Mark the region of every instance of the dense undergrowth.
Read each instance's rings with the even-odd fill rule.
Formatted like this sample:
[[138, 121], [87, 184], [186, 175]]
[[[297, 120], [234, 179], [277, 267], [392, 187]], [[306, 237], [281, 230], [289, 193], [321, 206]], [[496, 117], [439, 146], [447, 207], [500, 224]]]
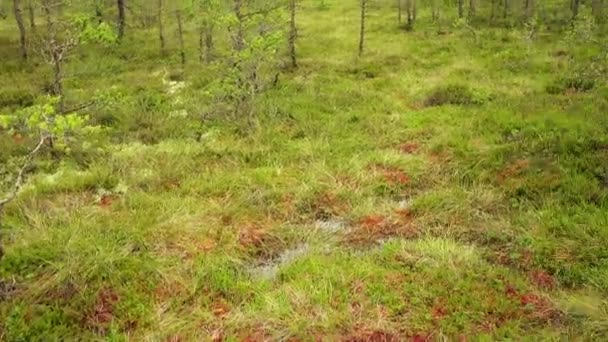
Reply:
[[[68, 63], [67, 99], [71, 106], [100, 97], [104, 104], [86, 109], [93, 123], [103, 128], [98, 136], [60, 161], [49, 152], [37, 162], [28, 186], [6, 210], [2, 230], [6, 254], [0, 263], [0, 339], [11, 341], [42, 340], [321, 340], [382, 341], [414, 340], [604, 340], [608, 331], [608, 88], [601, 74], [581, 74], [604, 53], [594, 41], [566, 44], [563, 32], [543, 31], [530, 43], [518, 29], [484, 28], [472, 38], [469, 30], [421, 25], [411, 32], [386, 23], [395, 19], [387, 7], [370, 11], [367, 54], [356, 59], [357, 2], [330, 1], [325, 11], [305, 2], [300, 21], [299, 70], [281, 74], [278, 84], [257, 98], [255, 129], [221, 118], [221, 109], [209, 107], [204, 93], [214, 68], [192, 61], [181, 71], [176, 57], [159, 57], [150, 32], [141, 31], [110, 53], [102, 48], [82, 51]], [[45, 91], [45, 64], [20, 64], [8, 21], [1, 21], [0, 106], [4, 112], [30, 105]], [[30, 141], [3, 131], [0, 135], [2, 173], [15, 166], [14, 156], [29, 149]]]

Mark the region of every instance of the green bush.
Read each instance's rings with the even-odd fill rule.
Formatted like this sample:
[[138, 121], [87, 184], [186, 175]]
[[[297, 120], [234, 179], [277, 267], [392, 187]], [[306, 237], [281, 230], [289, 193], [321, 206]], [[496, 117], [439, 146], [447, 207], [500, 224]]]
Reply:
[[462, 85], [454, 85], [441, 86], [434, 89], [427, 97], [425, 101], [425, 106], [429, 107], [447, 105], [477, 105], [483, 103], [483, 100], [478, 97], [469, 87]]
[[546, 86], [547, 93], [555, 95], [564, 93], [568, 91], [581, 92], [587, 92], [593, 89], [597, 82], [593, 79], [580, 76], [574, 76], [576, 77], [561, 78]]
[[26, 107], [30, 106], [34, 104], [35, 96], [30, 91], [23, 89], [16, 89], [8, 87], [0, 90], [0, 108], [5, 107]]

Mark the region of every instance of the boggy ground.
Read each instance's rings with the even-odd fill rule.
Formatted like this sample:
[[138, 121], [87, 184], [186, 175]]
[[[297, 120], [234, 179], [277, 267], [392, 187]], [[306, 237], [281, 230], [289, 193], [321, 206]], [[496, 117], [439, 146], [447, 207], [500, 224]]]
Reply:
[[[73, 97], [84, 96], [89, 88], [114, 85], [123, 96], [113, 111], [92, 114], [95, 119], [107, 125], [111, 143], [92, 156], [65, 162], [57, 171], [38, 170], [20, 198], [7, 209], [3, 231], [7, 254], [0, 265], [0, 337], [6, 341], [47, 340], [261, 341], [266, 340], [422, 341], [433, 340], [603, 340], [608, 332], [608, 122], [606, 117], [608, 88], [601, 83], [588, 90], [563, 81], [599, 52], [594, 45], [570, 47], [559, 33], [543, 33], [531, 44], [519, 30], [485, 29], [474, 36], [467, 30], [421, 26], [411, 33], [398, 29], [388, 8], [370, 9], [368, 44], [364, 58], [356, 59], [358, 5], [334, 0], [325, 11], [305, 2], [300, 21], [300, 70], [283, 75], [278, 85], [258, 100], [258, 130], [243, 135], [227, 121], [202, 123], [173, 113], [176, 97], [196, 97], [198, 68], [193, 61], [182, 89], [163, 81], [172, 59], [158, 63], [145, 48], [131, 64], [113, 55], [81, 57], [98, 59], [97, 70], [75, 60], [69, 68], [85, 76], [68, 81]], [[16, 86], [2, 92], [37, 91], [35, 77], [7, 62], [0, 78]], [[26, 143], [5, 135], [1, 146], [18, 146]]]

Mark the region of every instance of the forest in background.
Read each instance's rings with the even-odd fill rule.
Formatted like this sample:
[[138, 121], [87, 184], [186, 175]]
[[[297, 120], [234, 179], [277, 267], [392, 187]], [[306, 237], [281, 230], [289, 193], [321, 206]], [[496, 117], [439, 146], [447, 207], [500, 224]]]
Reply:
[[0, 341], [70, 340], [233, 341], [349, 341], [606, 340], [608, 333], [608, 44], [604, 0], [0, 0]]

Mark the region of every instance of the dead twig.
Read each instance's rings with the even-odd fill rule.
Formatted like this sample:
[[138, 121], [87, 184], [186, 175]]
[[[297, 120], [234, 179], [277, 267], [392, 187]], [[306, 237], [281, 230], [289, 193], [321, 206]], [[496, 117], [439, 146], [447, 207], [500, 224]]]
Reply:
[[26, 157], [24, 162], [18, 173], [14, 184], [12, 189], [4, 199], [0, 199], [0, 213], [4, 208], [7, 204], [14, 200], [23, 186], [24, 181], [24, 177], [32, 162], [34, 158], [44, 146], [46, 142], [49, 137], [46, 133], [41, 134], [39, 143], [36, 146]]

